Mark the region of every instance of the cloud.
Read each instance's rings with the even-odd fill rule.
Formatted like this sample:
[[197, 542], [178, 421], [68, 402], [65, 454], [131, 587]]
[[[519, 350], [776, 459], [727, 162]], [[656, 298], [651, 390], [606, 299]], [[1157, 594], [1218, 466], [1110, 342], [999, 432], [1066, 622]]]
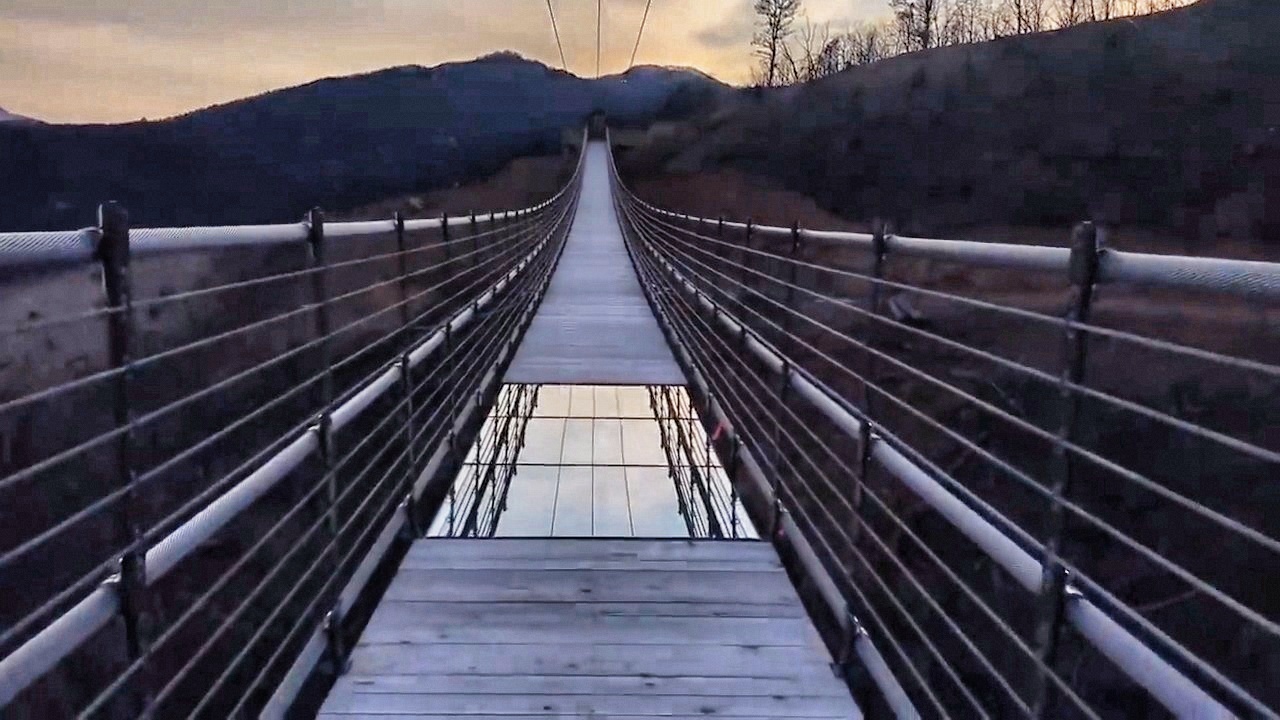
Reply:
[[726, 12], [722, 20], [698, 31], [694, 36], [699, 43], [709, 48], [721, 49], [749, 44], [755, 29], [755, 18], [751, 0], [737, 0], [736, 5]]
[[[0, 0], [0, 104], [18, 113], [58, 122], [116, 121], [161, 117], [321, 77], [348, 74], [407, 64], [432, 65], [508, 49], [552, 65], [560, 65], [544, 1], [531, 0]], [[745, 81], [751, 64], [752, 0], [653, 0], [637, 63], [695, 66], [730, 83]], [[595, 73], [595, 3], [591, 0], [553, 0], [570, 70], [588, 76]], [[601, 71], [608, 74], [626, 69], [647, 0], [604, 0]], [[815, 21], [836, 17], [854, 7], [882, 7], [885, 0], [805, 0]]]
[[208, 3], [199, 3], [180, 0], [128, 0], [124, 2], [100, 2], [93, 0], [64, 0], [57, 2], [42, 0], [6, 0], [4, 7], [0, 8], [0, 18], [31, 21], [50, 21], [66, 25], [89, 26], [108, 24], [150, 29], [178, 35], [200, 34], [258, 27], [302, 26], [353, 20], [370, 14], [350, 0], [332, 0], [322, 6], [293, 0], [220, 0]]

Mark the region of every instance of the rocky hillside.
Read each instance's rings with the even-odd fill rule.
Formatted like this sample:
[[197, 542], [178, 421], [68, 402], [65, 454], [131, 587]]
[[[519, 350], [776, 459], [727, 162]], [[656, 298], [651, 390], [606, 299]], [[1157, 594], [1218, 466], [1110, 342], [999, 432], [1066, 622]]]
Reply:
[[1196, 5], [1155, 15], [913, 54], [857, 68], [802, 86], [773, 91], [745, 91], [692, 105], [685, 121], [667, 125], [635, 153], [631, 166], [640, 176], [670, 173], [694, 174], [730, 168], [768, 176], [816, 199], [821, 206], [853, 220], [888, 219], [907, 232], [952, 232], [983, 225], [1058, 226], [1088, 217], [1127, 226], [1154, 227], [1193, 246], [1229, 236], [1241, 239], [1275, 238], [1280, 228], [1280, 48], [1272, 40], [1280, 30], [1280, 4], [1270, 0], [1204, 0]]
[[516, 156], [559, 150], [562, 128], [582, 123], [593, 110], [602, 109], [618, 124], [647, 123], [662, 110], [672, 95], [689, 85], [717, 89], [724, 88], [703, 74], [683, 69], [637, 67], [625, 74], [590, 81], [505, 52], [473, 61], [431, 67], [405, 66], [363, 75], [325, 79], [165, 120], [117, 125], [0, 125], [0, 230], [80, 227], [92, 223], [95, 205], [110, 198], [123, 202], [140, 225], [205, 224], [290, 221], [315, 205], [341, 210], [396, 195], [445, 187], [493, 172]]

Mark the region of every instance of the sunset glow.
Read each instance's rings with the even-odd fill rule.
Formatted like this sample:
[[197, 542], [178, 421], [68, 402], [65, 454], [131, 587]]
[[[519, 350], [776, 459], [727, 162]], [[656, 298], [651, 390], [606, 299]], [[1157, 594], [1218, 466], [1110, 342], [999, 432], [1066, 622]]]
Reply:
[[[319, 78], [409, 64], [429, 66], [507, 49], [558, 67], [559, 61], [544, 0], [222, 0], [212, 3], [180, 0], [7, 0], [0, 4], [0, 108], [52, 122], [116, 122], [161, 117]], [[732, 84], [746, 81], [750, 70], [751, 0], [655, 0], [636, 63], [693, 66]], [[583, 76], [595, 74], [595, 3], [591, 0], [554, 0], [570, 71]], [[604, 0], [602, 73], [621, 72], [629, 61], [646, 0]], [[814, 22], [831, 22], [834, 29], [855, 20], [881, 18], [887, 13], [885, 0], [806, 0], [807, 13]]]

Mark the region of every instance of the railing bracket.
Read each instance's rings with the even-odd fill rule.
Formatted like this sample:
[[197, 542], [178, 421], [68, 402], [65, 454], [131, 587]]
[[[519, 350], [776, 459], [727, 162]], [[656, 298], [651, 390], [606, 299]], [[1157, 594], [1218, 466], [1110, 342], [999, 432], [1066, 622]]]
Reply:
[[333, 665], [334, 674], [339, 676], [347, 673], [350, 668], [350, 660], [342, 628], [344, 619], [343, 610], [339, 602], [324, 617], [323, 626], [326, 638], [330, 661]]

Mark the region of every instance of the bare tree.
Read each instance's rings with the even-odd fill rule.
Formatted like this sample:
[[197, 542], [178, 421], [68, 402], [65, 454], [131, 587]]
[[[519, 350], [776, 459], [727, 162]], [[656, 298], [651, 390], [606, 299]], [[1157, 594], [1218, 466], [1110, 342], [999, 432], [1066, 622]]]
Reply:
[[901, 53], [941, 46], [981, 42], [1011, 35], [1038, 32], [1046, 29], [1071, 27], [1089, 22], [1109, 20], [1130, 15], [1143, 15], [1193, 4], [1197, 0], [887, 0], [894, 17], [886, 26], [864, 25], [854, 27], [820, 50], [820, 64], [844, 67], [872, 62]]
[[1044, 0], [1010, 0], [1014, 24], [1014, 31], [1019, 34], [1039, 32], [1045, 28]]
[[1132, 14], [1150, 14], [1169, 10], [1190, 4], [1195, 0], [1145, 0], [1141, 4], [1135, 0], [1132, 10]]
[[818, 62], [819, 77], [829, 76], [845, 70], [853, 65], [850, 46], [847, 36], [837, 36], [828, 40], [819, 53]]
[[997, 36], [995, 29], [993, 8], [989, 0], [953, 0], [941, 23], [939, 45], [950, 45], [974, 43], [990, 40]]
[[824, 63], [823, 54], [831, 40], [829, 24], [815, 25], [806, 18], [804, 24], [794, 36], [794, 41], [785, 43], [782, 49], [783, 61], [780, 70], [782, 84], [805, 82], [821, 77], [831, 72], [824, 72]]
[[754, 9], [757, 16], [757, 30], [752, 41], [759, 63], [758, 82], [766, 86], [778, 86], [782, 81], [784, 60], [786, 52], [787, 42], [792, 34], [795, 20], [801, 9], [801, 0], [755, 0]]
[[1102, 21], [1109, 20], [1118, 16], [1118, 0], [1090, 0], [1090, 19], [1093, 21]]
[[845, 35], [850, 65], [865, 65], [892, 56], [888, 41], [890, 33], [882, 24], [864, 23], [853, 28]]
[[888, 0], [894, 14], [897, 32], [901, 43], [907, 52], [927, 49], [937, 44], [938, 23], [943, 0]]
[[1055, 11], [1055, 19], [1058, 27], [1070, 27], [1081, 24], [1089, 20], [1088, 4], [1090, 0], [1057, 0]]

